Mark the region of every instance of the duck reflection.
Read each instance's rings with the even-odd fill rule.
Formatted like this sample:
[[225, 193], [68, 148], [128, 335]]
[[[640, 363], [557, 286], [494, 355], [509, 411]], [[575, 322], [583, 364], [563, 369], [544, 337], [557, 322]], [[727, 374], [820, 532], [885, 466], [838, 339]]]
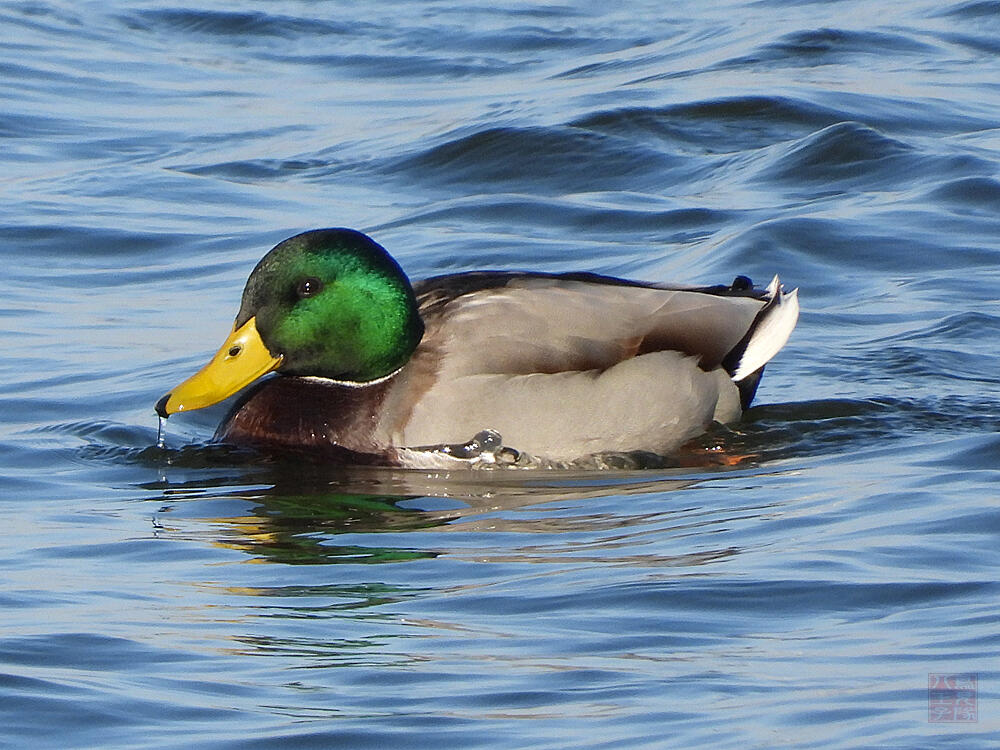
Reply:
[[[143, 487], [155, 491], [162, 506], [156, 516], [161, 536], [210, 538], [211, 543], [244, 552], [257, 561], [288, 564], [387, 563], [448, 556], [486, 561], [523, 562], [612, 562], [656, 566], [691, 565], [727, 557], [738, 551], [727, 547], [673, 555], [636, 552], [644, 547], [635, 537], [655, 533], [685, 535], [726, 522], [734, 513], [744, 517], [746, 509], [706, 510], [678, 503], [672, 495], [719, 475], [679, 475], [669, 470], [657, 472], [557, 472], [470, 471], [434, 473], [375, 468], [326, 470], [322, 467], [276, 462], [255, 469], [239, 479], [231, 475], [174, 482], [165, 477]], [[644, 512], [621, 513], [621, 504], [591, 511], [581, 499], [620, 496], [657, 495], [657, 503], [643, 503]]]

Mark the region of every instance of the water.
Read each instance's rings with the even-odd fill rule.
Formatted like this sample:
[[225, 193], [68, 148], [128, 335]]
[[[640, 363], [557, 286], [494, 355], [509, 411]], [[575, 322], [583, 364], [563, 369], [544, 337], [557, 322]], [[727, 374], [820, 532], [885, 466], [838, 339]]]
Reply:
[[[0, 420], [0, 736], [7, 747], [403, 747], [558, 748], [985, 747], [997, 744], [1000, 415], [1000, 3], [793, 2], [500, 4], [247, 2], [231, 12], [212, 4], [7, 2], [0, 10], [2, 249]], [[264, 459], [207, 442], [225, 407], [175, 416], [158, 447], [154, 400], [205, 361], [230, 328], [246, 274], [272, 244], [300, 230], [341, 224], [371, 232], [415, 277], [477, 267], [582, 270], [692, 283], [727, 282], [739, 273], [800, 287], [803, 313], [793, 339], [770, 367], [746, 422], [704, 440], [741, 463], [592, 473], [342, 471]], [[978, 722], [929, 722], [928, 675], [976, 673]]]

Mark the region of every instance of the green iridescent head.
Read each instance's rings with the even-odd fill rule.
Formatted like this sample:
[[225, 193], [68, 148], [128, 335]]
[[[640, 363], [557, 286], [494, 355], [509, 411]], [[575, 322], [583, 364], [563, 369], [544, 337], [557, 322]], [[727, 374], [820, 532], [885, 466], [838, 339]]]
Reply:
[[287, 374], [316, 376], [352, 382], [366, 382], [388, 375], [406, 363], [423, 335], [423, 325], [410, 283], [398, 264], [381, 246], [362, 233], [347, 229], [324, 229], [301, 233], [278, 244], [258, 263], [247, 281], [236, 323], [237, 329], [255, 317], [257, 331], [270, 354], [283, 360], [279, 370]]

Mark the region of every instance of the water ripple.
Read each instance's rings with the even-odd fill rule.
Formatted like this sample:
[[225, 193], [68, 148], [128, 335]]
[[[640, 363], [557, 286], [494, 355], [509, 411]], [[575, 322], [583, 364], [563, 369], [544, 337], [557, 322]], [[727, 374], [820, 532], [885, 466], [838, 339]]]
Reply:
[[355, 32], [362, 27], [358, 22], [340, 23], [314, 18], [287, 16], [258, 11], [251, 12], [176, 9], [151, 9], [122, 16], [123, 23], [130, 29], [149, 32], [166, 30], [181, 36], [196, 35], [207, 35], [240, 44], [246, 44], [248, 37], [275, 37], [286, 40], [300, 39], [304, 36], [342, 35]]
[[644, 150], [616, 138], [569, 127], [547, 128], [494, 128], [456, 139], [400, 161], [396, 167], [413, 177], [445, 184], [455, 183], [516, 185], [528, 182], [571, 192], [585, 188], [594, 189], [633, 188], [651, 180], [663, 181], [667, 173], [684, 164], [681, 160], [658, 151]]
[[690, 143], [712, 152], [732, 152], [747, 148], [757, 148], [790, 138], [796, 132], [803, 135], [838, 122], [844, 117], [841, 112], [816, 105], [806, 100], [780, 97], [748, 96], [681, 103], [659, 108], [633, 107], [591, 114], [570, 123], [574, 126], [617, 135], [636, 137], [653, 137]]
[[841, 62], [856, 61], [859, 54], [883, 55], [889, 53], [896, 55], [932, 55], [938, 51], [933, 46], [914, 39], [904, 34], [881, 31], [864, 31], [836, 28], [818, 28], [801, 30], [784, 35], [775, 41], [763, 46], [753, 57], [754, 62], [802, 64], [813, 65]]
[[810, 135], [791, 147], [783, 150], [780, 157], [761, 173], [764, 179], [801, 183], [818, 183], [826, 189], [843, 189], [855, 182], [869, 188], [875, 180], [893, 180], [902, 168], [900, 162], [914, 150], [904, 143], [887, 137], [858, 123], [838, 123]]

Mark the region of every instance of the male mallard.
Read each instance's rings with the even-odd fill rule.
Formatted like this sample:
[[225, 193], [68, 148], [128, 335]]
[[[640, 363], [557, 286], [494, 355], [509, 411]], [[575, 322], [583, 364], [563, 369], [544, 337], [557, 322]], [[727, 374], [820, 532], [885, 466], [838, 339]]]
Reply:
[[471, 272], [437, 276], [412, 285], [394, 259], [370, 237], [349, 229], [325, 229], [302, 233], [278, 244], [258, 264], [248, 279], [232, 332], [206, 367], [161, 398], [155, 408], [160, 417], [215, 404], [274, 370], [282, 376], [263, 380], [236, 405], [215, 434], [221, 441], [277, 448], [320, 449], [339, 461], [405, 465], [408, 448], [462, 443], [483, 430], [498, 431], [504, 445], [547, 461], [566, 462], [599, 453], [641, 451], [664, 455], [704, 432], [711, 423], [736, 421], [753, 397], [763, 367], [787, 341], [799, 315], [796, 292], [784, 293], [776, 278], [766, 290], [756, 290], [745, 276], [728, 286], [690, 288], [653, 285], [588, 273]]

